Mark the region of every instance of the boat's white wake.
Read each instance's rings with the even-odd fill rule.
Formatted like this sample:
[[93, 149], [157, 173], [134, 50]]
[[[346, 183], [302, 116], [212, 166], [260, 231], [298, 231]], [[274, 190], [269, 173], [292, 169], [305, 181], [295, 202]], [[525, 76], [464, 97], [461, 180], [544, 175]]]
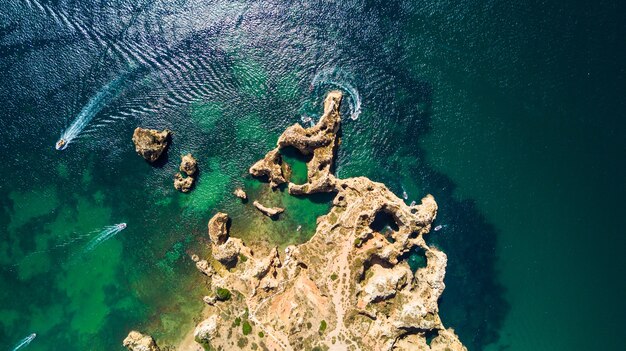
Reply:
[[350, 82], [350, 80], [344, 72], [338, 69], [335, 68], [331, 69], [324, 69], [316, 73], [311, 83], [311, 89], [323, 85], [328, 85], [335, 86], [345, 91], [350, 96], [350, 118], [353, 120], [357, 120], [361, 112], [361, 98], [358, 91]]
[[105, 227], [99, 234], [88, 242], [85, 246], [82, 251], [83, 254], [87, 253], [93, 250], [101, 244], [114, 236], [121, 231], [126, 228], [126, 223], [122, 223], [114, 225]]
[[71, 142], [75, 140], [95, 116], [113, 99], [120, 93], [124, 85], [127, 74], [122, 74], [121, 76], [111, 81], [106, 85], [94, 96], [89, 100], [72, 123], [62, 134], [54, 147], [58, 150], [64, 150]]
[[16, 351], [30, 344], [35, 337], [36, 337], [36, 333], [33, 333], [28, 336], [24, 338], [17, 344], [13, 347], [12, 351]]

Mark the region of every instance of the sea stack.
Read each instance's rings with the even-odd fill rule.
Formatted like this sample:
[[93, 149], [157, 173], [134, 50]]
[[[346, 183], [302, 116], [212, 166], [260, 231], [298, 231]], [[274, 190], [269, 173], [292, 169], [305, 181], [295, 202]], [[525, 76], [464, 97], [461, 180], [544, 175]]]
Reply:
[[175, 189], [185, 193], [190, 191], [192, 188], [195, 180], [194, 176], [197, 171], [197, 160], [190, 154], [182, 156], [181, 163], [179, 167], [180, 173], [176, 173], [174, 179], [174, 185]]
[[184, 173], [188, 176], [193, 176], [197, 171], [197, 162], [195, 158], [190, 154], [189, 154], [182, 156], [181, 163], [179, 169], [180, 171]]
[[150, 129], [145, 129], [138, 127], [134, 131], [132, 140], [135, 145], [136, 152], [148, 162], [153, 163], [158, 160], [167, 148], [171, 132], [166, 129], [161, 131]]

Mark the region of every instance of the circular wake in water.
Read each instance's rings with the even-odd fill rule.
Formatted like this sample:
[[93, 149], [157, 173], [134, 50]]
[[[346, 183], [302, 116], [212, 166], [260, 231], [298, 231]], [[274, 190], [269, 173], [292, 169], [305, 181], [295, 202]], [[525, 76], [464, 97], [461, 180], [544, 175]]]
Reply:
[[353, 120], [357, 120], [361, 112], [361, 98], [359, 92], [351, 83], [354, 79], [349, 76], [346, 72], [338, 68], [327, 68], [316, 73], [311, 83], [310, 88], [312, 90], [319, 87], [328, 86], [333, 86], [339, 88], [347, 93], [350, 99], [350, 118]]

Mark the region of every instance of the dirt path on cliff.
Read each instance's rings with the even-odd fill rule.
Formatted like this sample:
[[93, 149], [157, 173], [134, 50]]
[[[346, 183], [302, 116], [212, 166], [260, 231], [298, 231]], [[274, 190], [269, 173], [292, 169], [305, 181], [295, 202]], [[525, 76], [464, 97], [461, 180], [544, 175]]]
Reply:
[[[343, 331], [345, 330], [344, 319], [346, 312], [346, 307], [343, 302], [343, 297], [348, 296], [349, 291], [349, 287], [346, 286], [346, 279], [343, 277], [349, 277], [350, 272], [348, 268], [349, 264], [347, 258], [352, 248], [348, 240], [344, 240], [341, 248], [341, 252], [337, 255], [334, 266], [339, 278], [339, 282], [337, 289], [328, 289], [331, 291], [332, 299], [335, 308], [337, 323], [336, 327], [326, 336], [325, 341], [328, 346], [330, 344], [329, 351], [342, 351], [347, 350], [349, 346], [358, 347], [355, 343], [347, 344], [350, 338], [340, 338], [340, 335], [344, 335]], [[335, 337], [335, 343], [331, 342]]]

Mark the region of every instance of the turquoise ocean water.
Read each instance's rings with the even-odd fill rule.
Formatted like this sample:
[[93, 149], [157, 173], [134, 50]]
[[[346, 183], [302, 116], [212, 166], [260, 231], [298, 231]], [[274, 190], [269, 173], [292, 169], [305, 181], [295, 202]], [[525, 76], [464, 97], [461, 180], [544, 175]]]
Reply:
[[[37, 333], [27, 350], [121, 350], [121, 340], [132, 327], [149, 332], [163, 345], [173, 345], [196, 321], [207, 287], [188, 257], [190, 253], [206, 253], [206, 222], [219, 209], [233, 216], [233, 235], [281, 246], [305, 241], [314, 231], [316, 217], [328, 210], [328, 197], [293, 198], [247, 176], [248, 167], [270, 149], [286, 126], [320, 114], [323, 95], [330, 89], [344, 89], [342, 139], [336, 166], [339, 177], [364, 176], [387, 184], [399, 196], [406, 191], [408, 203], [432, 192], [438, 202], [440, 231], [429, 234], [428, 241], [449, 253], [447, 288], [440, 302], [443, 323], [455, 329], [470, 350], [621, 350], [626, 341], [620, 327], [626, 320], [622, 216], [626, 194], [625, 84], [624, 6], [616, 2], [404, 1], [283, 2], [158, 0], [94, 2], [28, 0], [2, 1], [0, 8], [0, 348], [9, 350], [24, 337]], [[136, 126], [171, 129], [174, 133], [167, 157], [153, 167], [135, 154], [130, 136]], [[196, 187], [189, 195], [176, 192], [171, 183], [181, 155], [190, 152], [198, 158], [200, 171]], [[287, 209], [281, 221], [271, 221], [230, 195], [239, 185], [255, 197]], [[56, 140], [80, 115], [83, 128], [64, 151], [54, 150]], [[128, 227], [92, 248], [88, 245], [105, 227], [124, 222]], [[296, 156], [289, 158], [296, 182], [302, 181], [302, 163]]]

